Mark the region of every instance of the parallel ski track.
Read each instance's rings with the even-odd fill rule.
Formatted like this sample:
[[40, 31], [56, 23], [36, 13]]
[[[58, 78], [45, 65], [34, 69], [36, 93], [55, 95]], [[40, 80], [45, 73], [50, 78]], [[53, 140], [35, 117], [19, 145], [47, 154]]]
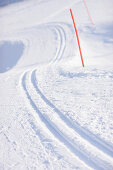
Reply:
[[53, 59], [50, 63], [50, 64], [54, 64], [59, 61], [60, 61], [62, 57], [66, 47], [66, 34], [63, 28], [64, 27], [59, 26], [61, 25], [54, 24], [55, 25], [50, 26], [52, 25], [49, 25], [50, 29], [53, 28], [55, 31], [57, 35], [58, 41], [58, 47], [56, 53], [56, 54]]
[[[27, 85], [28, 85], [28, 83], [26, 83], [26, 77], [30, 74], [28, 72], [26, 72], [25, 73], [21, 75], [21, 77], [19, 82], [19, 86], [22, 91], [22, 96], [24, 97], [26, 103], [27, 103], [27, 105], [30, 110], [30, 111], [35, 119], [37, 123], [36, 125], [34, 122], [30, 122], [30, 119], [29, 122], [31, 124], [31, 127], [32, 127], [33, 131], [35, 131], [36, 135], [39, 137], [40, 143], [42, 143], [42, 150], [44, 150], [45, 156], [46, 156], [46, 158], [48, 158], [49, 161], [51, 166], [51, 169], [55, 169], [53, 168], [53, 164], [55, 162], [51, 161], [51, 160], [48, 155], [49, 153], [47, 152], [47, 150], [45, 149], [45, 144], [46, 142], [49, 143], [49, 140], [51, 144], [51, 141], [56, 141], [57, 142], [57, 141], [61, 141], [59, 140], [60, 135], [58, 134], [58, 137], [56, 137], [57, 131], [56, 134], [54, 134], [54, 129], [51, 128], [51, 127], [46, 119], [47, 118], [42, 115], [41, 109], [40, 109], [35, 105], [34, 101], [32, 100], [32, 97], [30, 95], [27, 89]], [[46, 140], [43, 140], [43, 137], [42, 136], [45, 136], [44, 134], [45, 134], [45, 131], [46, 131]], [[86, 169], [89, 169], [89, 166], [87, 166], [87, 164], [85, 166]], [[81, 163], [84, 163], [82, 160], [80, 160], [80, 165]], [[54, 147], [56, 148], [56, 142]], [[74, 156], [74, 154], [71, 155], [69, 156], [72, 156], [73, 155]], [[36, 130], [39, 129], [39, 131]], [[49, 138], [48, 138], [48, 135], [49, 135]], [[42, 132], [40, 133], [40, 131]], [[38, 134], [37, 132], [39, 132]], [[55, 137], [54, 139], [53, 137]], [[58, 140], [56, 141], [56, 139]], [[62, 142], [64, 144], [64, 142]], [[26, 98], [26, 97], [28, 97]], [[29, 105], [28, 104], [29, 103]], [[47, 134], [49, 134], [47, 135]], [[32, 93], [32, 92], [31, 92]], [[65, 146], [65, 145], [64, 145]], [[73, 153], [73, 152], [72, 153]], [[77, 158], [77, 157], [76, 157]]]
[[73, 122], [68, 118], [53, 104], [52, 103], [42, 92], [40, 89], [39, 91], [38, 83], [36, 77], [36, 70], [34, 70], [32, 74], [33, 78], [32, 78], [34, 87], [38, 93], [40, 91], [40, 95], [41, 97], [47, 105], [49, 105], [59, 116], [62, 120], [63, 121], [71, 128], [75, 131], [83, 138], [96, 147], [100, 150], [105, 153], [112, 158], [113, 158], [113, 147], [111, 146], [107, 143], [101, 139], [99, 138], [95, 135], [89, 131], [80, 126], [77, 122]]
[[[55, 113], [53, 117], [49, 116], [52, 115], [53, 115], [54, 110], [50, 108], [46, 102], [43, 99], [41, 95], [41, 91], [40, 91], [37, 86], [37, 90], [36, 91], [36, 87], [34, 84], [34, 71], [30, 73], [28, 72], [23, 75], [22, 82], [22, 86], [29, 100], [31, 105], [36, 112], [39, 116], [41, 120], [55, 137], [56, 138], [60, 141], [58, 142], [63, 142], [67, 148], [77, 156], [89, 166], [95, 169], [106, 169], [108, 165], [109, 170], [111, 169], [112, 170], [113, 168], [113, 167], [110, 162], [111, 162], [111, 159], [105, 155], [103, 156], [106, 157], [107, 158], [103, 160], [103, 158], [102, 157], [104, 153], [100, 153], [102, 152], [97, 150], [96, 156], [95, 158], [95, 152], [94, 154], [96, 148], [90, 144], [84, 141], [85, 140], [77, 136], [76, 136], [77, 134], [75, 133], [75, 137], [73, 139], [70, 135], [69, 137], [68, 134], [73, 134], [73, 133], [72, 129], [65, 124]], [[84, 147], [88, 144], [88, 148], [87, 149]], [[65, 132], [63, 131], [64, 128], [67, 131]], [[37, 100], [34, 99], [34, 97], [37, 97]], [[33, 94], [33, 90], [34, 91], [36, 95]], [[58, 122], [61, 124], [56, 124], [56, 122]], [[91, 152], [89, 148], [93, 149], [92, 150]], [[46, 113], [46, 112], [51, 112], [47, 114]], [[83, 143], [82, 145], [81, 140], [84, 140], [82, 141]], [[59, 126], [62, 125], [61, 127]], [[80, 141], [80, 145], [79, 143]], [[63, 129], [62, 128], [63, 126]], [[85, 149], [87, 150], [84, 150]]]

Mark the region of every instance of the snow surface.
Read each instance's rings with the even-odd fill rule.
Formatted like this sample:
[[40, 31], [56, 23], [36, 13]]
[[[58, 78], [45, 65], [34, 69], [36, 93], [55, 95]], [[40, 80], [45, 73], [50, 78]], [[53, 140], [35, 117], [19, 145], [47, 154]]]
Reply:
[[[0, 91], [0, 170], [49, 170], [96, 169], [113, 170], [113, 0], [85, 0], [94, 24], [92, 25], [86, 9], [82, 0], [27, 0], [18, 2], [14, 1], [0, 0]], [[85, 68], [82, 67], [79, 51], [69, 8], [72, 8], [78, 30], [83, 56], [85, 64]]]

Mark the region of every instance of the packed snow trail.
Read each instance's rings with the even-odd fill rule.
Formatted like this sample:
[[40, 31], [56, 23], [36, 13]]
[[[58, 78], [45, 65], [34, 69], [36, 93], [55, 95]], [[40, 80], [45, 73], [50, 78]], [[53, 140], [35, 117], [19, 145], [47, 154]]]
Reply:
[[[91, 26], [83, 1], [79, 0], [53, 0], [55, 1], [47, 0], [24, 0], [24, 1], [0, 7], [0, 60], [5, 62], [0, 62], [0, 152], [0, 170], [14, 169], [19, 170], [35, 169], [38, 170], [70, 170], [75, 169], [85, 170], [96, 169], [113, 170], [113, 136], [112, 132], [113, 126], [113, 56], [113, 40], [112, 36], [113, 16], [113, 3], [109, 0], [91, 1], [87, 0], [87, 5], [95, 25]], [[82, 69], [76, 38], [72, 21], [69, 10], [72, 7], [79, 35], [86, 68]]]

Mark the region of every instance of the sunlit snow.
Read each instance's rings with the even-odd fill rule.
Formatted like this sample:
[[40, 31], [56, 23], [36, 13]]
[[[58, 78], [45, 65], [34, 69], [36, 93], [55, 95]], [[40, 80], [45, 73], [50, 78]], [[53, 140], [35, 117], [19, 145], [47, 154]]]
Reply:
[[[96, 169], [113, 170], [113, 0], [85, 0], [87, 6], [91, 17], [90, 19], [83, 0], [0, 0], [0, 170], [57, 170]], [[78, 44], [70, 12], [70, 8], [72, 9], [78, 31], [85, 67], [82, 67]], [[94, 24], [90, 23], [92, 18]]]

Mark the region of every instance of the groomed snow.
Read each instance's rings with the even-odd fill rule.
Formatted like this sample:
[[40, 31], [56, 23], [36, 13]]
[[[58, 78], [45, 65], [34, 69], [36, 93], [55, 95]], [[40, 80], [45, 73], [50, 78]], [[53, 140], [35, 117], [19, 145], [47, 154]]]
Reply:
[[[7, 1], [0, 1], [0, 170], [49, 170], [96, 169], [113, 170], [113, 9], [113, 4], [112, 0], [85, 0], [94, 24], [91, 23], [89, 16], [82, 0], [35, 0]], [[72, 21], [69, 9], [72, 7], [78, 31], [85, 65], [84, 69], [82, 66], [78, 46]]]

